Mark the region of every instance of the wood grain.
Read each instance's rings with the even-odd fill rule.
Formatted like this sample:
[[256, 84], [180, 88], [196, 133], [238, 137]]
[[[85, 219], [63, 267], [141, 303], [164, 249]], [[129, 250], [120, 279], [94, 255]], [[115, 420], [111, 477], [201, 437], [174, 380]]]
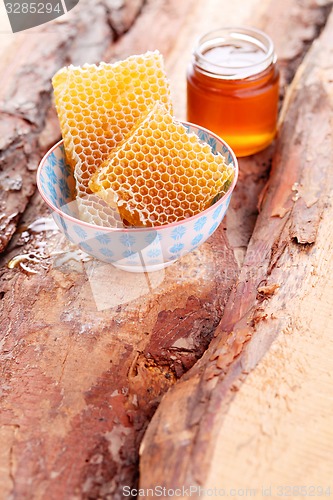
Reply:
[[[333, 87], [331, 58], [333, 15], [321, 36], [313, 46], [297, 73], [287, 98], [270, 180], [263, 197], [261, 211], [248, 247], [238, 281], [230, 296], [215, 338], [202, 358], [165, 396], [149, 426], [141, 447], [141, 486], [145, 488], [160, 484], [171, 487], [192, 485], [205, 488], [238, 489], [240, 497], [248, 489], [263, 497], [262, 487], [271, 487], [272, 498], [279, 498], [279, 485], [312, 485], [327, 487], [331, 484], [332, 438], [331, 332], [333, 325], [330, 307], [333, 295], [332, 283], [332, 189], [333, 177], [331, 172]], [[158, 465], [168, 462], [168, 468]]]
[[[27, 498], [123, 498], [122, 486], [138, 484], [138, 449], [143, 434], [164, 393], [186, 372], [205, 351], [223, 314], [231, 289], [237, 278], [257, 214], [257, 196], [265, 182], [272, 154], [272, 149], [241, 163], [241, 181], [225, 223], [205, 245], [164, 272], [147, 276], [135, 277], [89, 260], [74, 248], [69, 246], [49, 222], [45, 207], [37, 195], [32, 197], [2, 260], [0, 284], [1, 332], [1, 384], [0, 441], [3, 452], [0, 461], [0, 495]], [[186, 69], [195, 36], [215, 23], [223, 23], [226, 9], [234, 23], [259, 22], [272, 6], [272, 0], [223, 2], [215, 0], [186, 2], [157, 0], [146, 2], [141, 11], [136, 2], [121, 3], [104, 0], [76, 17], [61, 21], [55, 32], [43, 32], [43, 37], [19, 38], [17, 47], [10, 47], [17, 58], [9, 68], [6, 84], [16, 92], [6, 94], [7, 153], [19, 155], [29, 146], [35, 159], [31, 168], [35, 169], [40, 153], [57, 137], [58, 129], [50, 104], [50, 74], [66, 61], [90, 62], [102, 57], [114, 36], [115, 28], [109, 26], [108, 10], [113, 6], [118, 14], [141, 13], [130, 30], [111, 45], [107, 58], [114, 59], [157, 47], [164, 53], [179, 116], [184, 112], [184, 86]], [[27, 201], [24, 189], [33, 189], [34, 173], [27, 177], [24, 157], [16, 172], [24, 176], [25, 188], [15, 194], [15, 210], [23, 211]], [[28, 256], [21, 264], [8, 270], [8, 261], [18, 255]], [[37, 42], [50, 59], [38, 64]], [[31, 108], [25, 108], [27, 89], [33, 88]], [[200, 421], [200, 408], [193, 410], [192, 421]], [[28, 71], [33, 61], [37, 69], [32, 77]], [[274, 18], [267, 27], [273, 28], [278, 13], [274, 9]], [[177, 413], [180, 426], [185, 407]], [[15, 229], [12, 225], [6, 239], [6, 244]], [[238, 347], [240, 353], [245, 336], [239, 340]], [[19, 217], [15, 215], [12, 222], [16, 226]], [[181, 443], [190, 438], [184, 433]], [[39, 144], [33, 142], [35, 132]], [[302, 28], [296, 35], [303, 37]], [[21, 83], [13, 87], [14, 80]]]
[[48, 248], [38, 263], [27, 263], [37, 274], [26, 275], [18, 270], [7, 271], [2, 280], [2, 355], [2, 398], [0, 424], [5, 433], [2, 444], [5, 448], [10, 444], [10, 457], [2, 476], [1, 489], [6, 482], [11, 493], [19, 497], [49, 498], [54, 499], [71, 497], [94, 498], [122, 498], [121, 489], [124, 484], [134, 485], [136, 480], [138, 444], [149, 420], [157, 407], [161, 396], [204, 352], [221, 317], [232, 283], [231, 276], [226, 281], [220, 262], [225, 262], [229, 269], [237, 269], [222, 228], [206, 247], [206, 261], [198, 251], [166, 271], [145, 276], [121, 272], [112, 267], [91, 261], [83, 262], [75, 249], [70, 249], [56, 230], [47, 230]]
[[[0, 494], [26, 498], [122, 498], [123, 484], [136, 485], [138, 472], [138, 448], [143, 433], [163, 394], [204, 352], [223, 313], [225, 303], [238, 273], [238, 267], [222, 226], [202, 250], [195, 252], [164, 272], [139, 276], [120, 272], [112, 267], [89, 261], [75, 248], [70, 247], [51, 224], [40, 198], [34, 196], [2, 260], [1, 277], [1, 330], [2, 408], [0, 414], [1, 441], [4, 451], [1, 466]], [[152, 23], [151, 12], [142, 12], [147, 26]], [[174, 2], [173, 8], [169, 5], [171, 19], [179, 2]], [[18, 255], [23, 259], [14, 266]]]

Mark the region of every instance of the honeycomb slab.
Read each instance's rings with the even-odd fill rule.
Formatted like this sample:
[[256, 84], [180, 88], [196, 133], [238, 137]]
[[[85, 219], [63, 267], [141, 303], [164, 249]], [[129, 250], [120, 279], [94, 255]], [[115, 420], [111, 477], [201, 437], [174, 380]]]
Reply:
[[131, 57], [113, 64], [85, 65], [81, 67], [70, 66], [62, 69], [53, 77], [55, 103], [60, 123], [67, 159], [73, 170], [77, 186], [77, 196], [80, 214], [84, 220], [103, 226], [118, 226], [121, 222], [118, 213], [102, 201], [100, 197], [93, 196], [89, 187], [89, 180], [114, 149], [124, 141], [140, 119], [146, 114], [154, 103], [161, 102], [171, 111], [171, 105], [169, 85], [166, 77], [162, 55], [157, 51]]
[[103, 199], [108, 205], [116, 210], [118, 206], [121, 216], [134, 226], [158, 226], [179, 221], [199, 213], [211, 205], [216, 196], [225, 192], [229, 186], [234, 174], [233, 167], [226, 164], [224, 157], [220, 154], [214, 154], [208, 144], [201, 143], [195, 134], [188, 134], [184, 126], [173, 118], [166, 108], [160, 105], [155, 105], [150, 113], [133, 129], [133, 133], [115, 150], [92, 177], [89, 185], [90, 189]]

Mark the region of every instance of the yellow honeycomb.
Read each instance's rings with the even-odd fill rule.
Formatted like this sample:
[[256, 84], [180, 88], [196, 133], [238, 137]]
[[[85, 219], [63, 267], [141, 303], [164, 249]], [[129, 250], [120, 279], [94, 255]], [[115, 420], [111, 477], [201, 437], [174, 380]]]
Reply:
[[160, 101], [171, 111], [171, 104], [169, 86], [165, 73], [162, 55], [157, 51], [127, 58], [114, 64], [86, 65], [79, 67], [69, 66], [58, 71], [52, 80], [56, 107], [58, 113], [67, 159], [73, 170], [76, 181], [79, 213], [83, 219], [103, 226], [118, 225], [119, 217], [98, 197], [92, 195], [88, 184], [91, 176], [107, 158], [112, 150], [124, 141], [141, 116], [148, 112], [154, 102]]
[[234, 171], [233, 167], [225, 163], [224, 157], [220, 154], [213, 154], [209, 145], [201, 143], [195, 134], [188, 134], [184, 126], [175, 120], [167, 110], [160, 105], [155, 105], [150, 113], [138, 124], [133, 132], [109, 157], [92, 177], [89, 185], [92, 191], [102, 198], [107, 204], [115, 209], [118, 207], [121, 216], [134, 226], [157, 226], [178, 221], [197, 214], [209, 206], [215, 197], [227, 189], [233, 177]]

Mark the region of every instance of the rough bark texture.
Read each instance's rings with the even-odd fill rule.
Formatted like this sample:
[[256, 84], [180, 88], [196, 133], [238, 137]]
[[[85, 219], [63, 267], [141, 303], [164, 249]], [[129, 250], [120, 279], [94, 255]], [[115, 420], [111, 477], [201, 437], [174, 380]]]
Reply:
[[[204, 353], [222, 316], [233, 285], [237, 278], [257, 215], [258, 194], [265, 183], [274, 148], [240, 162], [241, 175], [226, 221], [206, 244], [164, 272], [140, 276], [122, 273], [111, 267], [87, 260], [84, 255], [68, 245], [52, 224], [39, 197], [35, 195], [24, 210], [34, 189], [35, 169], [40, 155], [58, 136], [58, 127], [50, 103], [50, 77], [63, 64], [72, 61], [77, 63], [120, 58], [149, 49], [159, 48], [166, 59], [177, 115], [184, 119], [184, 85], [186, 68], [195, 39], [201, 33], [223, 24], [215, 13], [221, 11], [221, 0], [198, 1], [152, 0], [146, 4], [130, 31], [116, 40], [121, 31], [127, 30], [142, 5], [138, 2], [113, 2], [104, 0], [85, 10], [89, 2], [82, 1], [67, 18], [55, 22], [51, 32], [43, 28], [34, 35], [19, 35], [8, 57], [13, 58], [0, 94], [3, 98], [3, 167], [1, 182], [6, 187], [0, 195], [6, 204], [3, 220], [3, 247], [7, 244], [16, 227], [20, 213], [25, 212], [3, 258], [0, 279], [1, 337], [1, 386], [0, 441], [3, 452], [0, 457], [0, 495], [21, 498], [113, 498], [122, 498], [122, 486], [136, 486], [138, 471], [138, 449], [144, 431], [162, 396]], [[224, 8], [228, 8], [230, 24], [256, 24], [271, 33], [282, 54], [294, 39], [299, 43], [284, 58], [290, 62], [306, 48], [309, 30], [314, 36], [323, 21], [318, 14], [324, 11], [314, 1], [295, 5], [294, 0], [279, 2], [256, 0], [230, 2], [223, 0]], [[176, 448], [162, 465], [163, 471], [175, 471], [179, 461]], [[279, 15], [292, 5], [301, 16], [296, 21]], [[242, 349], [242, 336], [229, 350], [223, 347], [226, 359], [232, 359], [235, 345]], [[201, 408], [194, 404], [193, 421], [200, 422]], [[274, 32], [281, 17], [283, 36]], [[179, 425], [186, 409], [177, 407]], [[194, 385], [194, 403], [201, 390]], [[189, 438], [187, 431], [180, 438], [180, 443]], [[297, 237], [307, 238], [294, 226]]]
[[[222, 226], [204, 249], [192, 254], [165, 272], [139, 276], [120, 272], [111, 267], [85, 260], [82, 254], [67, 244], [51, 223], [39, 198], [35, 196], [21, 219], [19, 227], [2, 260], [1, 277], [1, 315], [2, 409], [0, 418], [1, 442], [4, 452], [1, 458], [1, 495], [22, 498], [122, 498], [122, 486], [136, 484], [138, 471], [138, 446], [147, 424], [157, 406], [161, 396], [204, 352], [222, 315], [225, 303], [238, 273], [238, 267]], [[177, 1], [169, 4], [171, 22], [177, 11]], [[152, 24], [151, 12], [147, 12], [145, 26]], [[129, 55], [125, 46], [122, 55]], [[52, 138], [46, 134], [46, 144]], [[80, 46], [80, 36], [75, 43]], [[24, 136], [25, 144], [30, 136]]]
[[85, 62], [92, 63], [100, 61], [114, 39], [130, 27], [144, 2], [140, 0], [133, 2], [102, 0], [95, 2], [92, 10], [89, 0], [80, 0], [79, 5], [65, 17], [34, 29], [33, 33], [15, 35], [15, 42], [6, 50], [6, 54], [0, 59], [1, 80], [0, 103], [0, 189], [0, 253], [5, 249], [15, 230], [19, 220], [36, 188], [35, 172], [42, 156], [46, 151], [60, 136], [58, 123], [50, 106], [51, 102], [51, 78], [58, 69], [66, 64], [81, 64]]
[[[310, 485], [327, 488], [331, 483], [332, 393], [330, 380], [332, 316], [329, 306], [333, 298], [331, 257], [332, 253], [333, 177], [331, 173], [333, 89], [332, 70], [333, 15], [321, 37], [313, 46], [297, 73], [287, 98], [270, 180], [263, 197], [261, 211], [248, 247], [239, 279], [231, 294], [215, 338], [202, 358], [164, 398], [148, 428], [141, 449], [141, 486], [145, 488], [160, 484], [173, 488], [180, 485], [225, 488], [253, 489], [260, 496], [262, 486], [267, 485], [273, 498], [281, 497], [281, 485]], [[313, 380], [321, 380], [319, 388]]]
[[[9, 461], [4, 457], [1, 488], [19, 498], [122, 498], [121, 489], [124, 484], [134, 485], [137, 473], [137, 450], [142, 434], [162, 395], [203, 353], [222, 314], [232, 280], [225, 280], [221, 260], [230, 269], [236, 269], [233, 254], [228, 248], [222, 227], [206, 248], [207, 260], [202, 260], [202, 254], [194, 253], [166, 271], [146, 276], [120, 272], [113, 267], [89, 261], [82, 262], [80, 254], [67, 246], [62, 237], [48, 226], [47, 219], [42, 240], [48, 236], [47, 253], [35, 247], [36, 237], [23, 261], [25, 274], [17, 268], [2, 275], [2, 384], [1, 439], [11, 443]], [[34, 231], [29, 229], [20, 234], [25, 238]], [[42, 231], [45, 219], [39, 224]]]

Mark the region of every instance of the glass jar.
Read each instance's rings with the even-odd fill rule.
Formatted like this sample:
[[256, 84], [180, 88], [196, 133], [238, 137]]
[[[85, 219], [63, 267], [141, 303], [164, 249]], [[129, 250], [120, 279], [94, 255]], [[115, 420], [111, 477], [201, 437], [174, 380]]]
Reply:
[[273, 139], [276, 132], [279, 91], [279, 74], [276, 63], [276, 56], [272, 40], [265, 33], [253, 28], [225, 28], [208, 33], [202, 37], [194, 51], [192, 59], [187, 75], [187, 117], [188, 121], [201, 125], [214, 132], [227, 142], [235, 152], [236, 156], [246, 156], [257, 152], [265, 148]]

